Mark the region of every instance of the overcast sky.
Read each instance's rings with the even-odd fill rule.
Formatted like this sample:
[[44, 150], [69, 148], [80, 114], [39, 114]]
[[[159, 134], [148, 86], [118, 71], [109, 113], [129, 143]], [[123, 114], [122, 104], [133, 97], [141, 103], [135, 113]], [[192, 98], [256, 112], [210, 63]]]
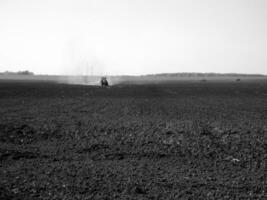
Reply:
[[38, 74], [102, 74], [142, 74], [168, 72], [215, 72], [258, 73], [267, 74], [267, 0], [71, 0], [0, 0], [0, 71], [15, 71], [27, 69]]

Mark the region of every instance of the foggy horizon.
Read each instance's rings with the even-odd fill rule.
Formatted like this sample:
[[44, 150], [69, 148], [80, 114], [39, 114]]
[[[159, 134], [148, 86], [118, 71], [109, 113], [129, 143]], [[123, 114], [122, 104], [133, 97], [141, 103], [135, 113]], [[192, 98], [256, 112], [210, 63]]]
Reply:
[[157, 73], [139, 74], [75, 74], [42, 74], [38, 74], [32, 71], [26, 70], [28, 69], [22, 69], [24, 70], [12, 71], [4, 70], [6, 71], [0, 71], [0, 75], [3, 74], [7, 74], [22, 75], [19, 73], [27, 72], [30, 74], [23, 74], [25, 75], [44, 76], [97, 76], [95, 77], [104, 76], [148, 76], [167, 75], [192, 74], [197, 74], [195, 75], [202, 74], [214, 74], [215, 76], [218, 75], [236, 75], [255, 76], [267, 76], [267, 74], [255, 73], [247, 73], [229, 72], [225, 73], [215, 72], [175, 72], [165, 73], [167, 72]]
[[267, 37], [267, 2], [263, 0], [228, 0], [224, 1], [206, 0], [200, 2], [195, 0], [191, 1], [160, 0], [130, 1], [115, 0], [111, 1], [103, 0], [70, 0], [64, 1], [60, 0], [36, 1], [31, 0], [19, 1], [12, 1], [0, 0], [0, 72], [28, 70], [41, 75], [141, 75], [167, 73], [227, 73], [250, 74], [267, 74]]

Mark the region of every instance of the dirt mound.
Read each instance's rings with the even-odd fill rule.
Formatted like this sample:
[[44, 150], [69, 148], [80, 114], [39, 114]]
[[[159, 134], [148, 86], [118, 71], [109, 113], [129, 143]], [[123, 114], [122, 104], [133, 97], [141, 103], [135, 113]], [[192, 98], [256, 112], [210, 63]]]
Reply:
[[58, 129], [54, 128], [46, 128], [48, 127], [37, 129], [32, 127], [32, 126], [25, 124], [0, 124], [0, 142], [16, 144], [28, 144], [33, 143], [40, 140], [47, 140], [53, 138], [57, 138], [58, 140], [61, 136]]
[[25, 124], [22, 125], [0, 124], [0, 141], [3, 142], [16, 144], [31, 143], [35, 141], [36, 139], [35, 134], [36, 136], [36, 131], [31, 127]]

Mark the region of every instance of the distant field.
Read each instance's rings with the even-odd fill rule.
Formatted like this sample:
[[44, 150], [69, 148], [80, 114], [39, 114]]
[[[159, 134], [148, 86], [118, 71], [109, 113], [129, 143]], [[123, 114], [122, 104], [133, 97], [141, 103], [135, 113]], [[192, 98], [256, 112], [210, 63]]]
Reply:
[[[267, 81], [263, 78], [242, 78], [238, 83], [235, 78], [223, 79], [209, 78], [205, 81], [198, 77], [189, 79], [165, 79], [137, 77], [113, 77], [114, 86], [109, 88], [79, 84], [68, 84], [64, 81], [55, 82], [55, 77], [44, 79], [34, 76], [27, 81], [0, 78], [0, 199], [267, 199], [267, 177], [266, 172], [267, 160]], [[96, 83], [99, 77], [95, 77]]]
[[[241, 76], [243, 75], [237, 76], [209, 76], [205, 77], [199, 76], [195, 76], [190, 77], [186, 76], [156, 76], [150, 75], [148, 76], [107, 76], [108, 80], [111, 85], [126, 84], [132, 85], [153, 84], [161, 84], [185, 81], [188, 82], [235, 82], [240, 81], [244, 82], [249, 81], [256, 82], [260, 81], [261, 82], [267, 82], [267, 76]], [[0, 80], [13, 81], [41, 81], [59, 83], [75, 84], [82, 85], [99, 85], [101, 76], [63, 76], [41, 75], [0, 75]]]

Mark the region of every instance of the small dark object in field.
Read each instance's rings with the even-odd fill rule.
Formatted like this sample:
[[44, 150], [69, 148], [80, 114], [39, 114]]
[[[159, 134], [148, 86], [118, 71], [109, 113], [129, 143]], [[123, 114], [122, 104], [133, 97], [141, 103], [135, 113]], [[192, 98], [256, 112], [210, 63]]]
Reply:
[[207, 82], [207, 80], [206, 79], [202, 79], [201, 82]]
[[170, 130], [169, 129], [166, 133], [166, 135], [174, 135], [176, 133], [174, 132]]
[[242, 80], [240, 79], [236, 79], [237, 82], [240, 82]]
[[133, 188], [133, 192], [137, 194], [146, 194], [146, 191], [140, 186], [136, 186]]
[[106, 77], [102, 77], [100, 82], [102, 87], [108, 87], [109, 85], [109, 84]]

